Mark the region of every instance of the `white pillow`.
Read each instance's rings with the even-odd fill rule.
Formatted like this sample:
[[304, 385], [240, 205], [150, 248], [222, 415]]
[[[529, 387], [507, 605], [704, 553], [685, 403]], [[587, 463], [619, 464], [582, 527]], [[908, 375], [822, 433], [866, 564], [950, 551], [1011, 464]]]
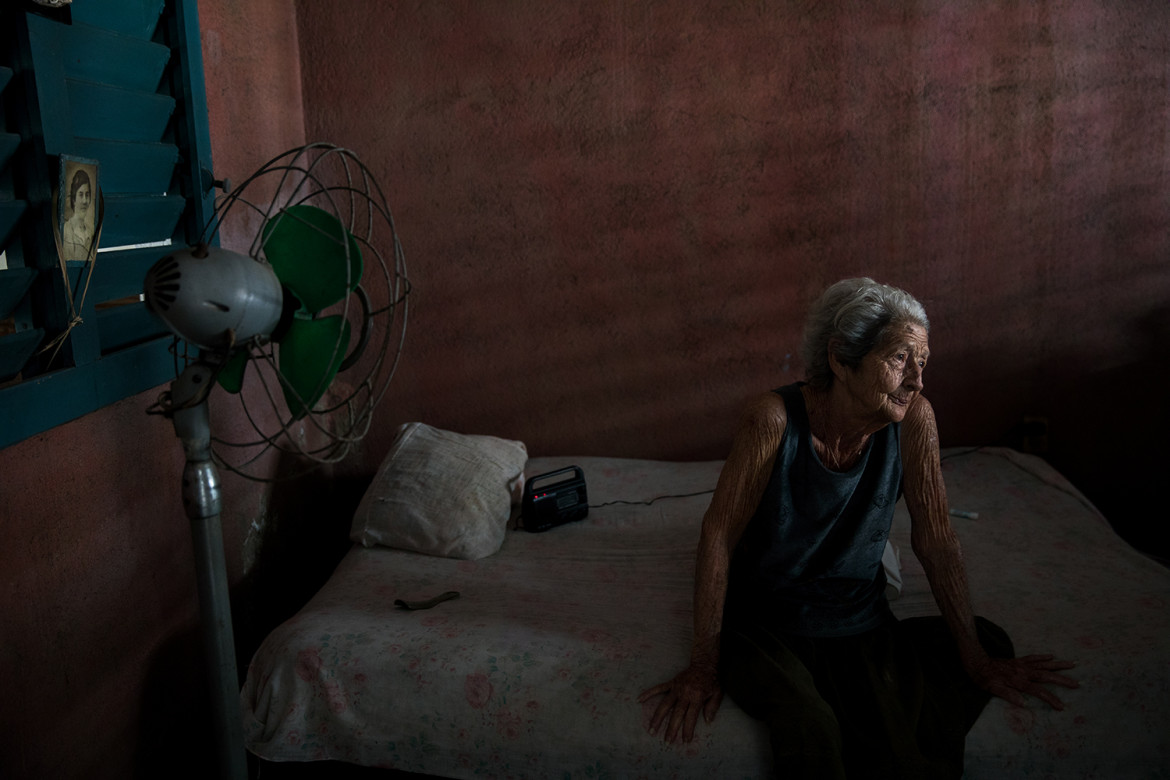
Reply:
[[522, 483], [528, 453], [522, 442], [482, 435], [467, 435], [444, 431], [418, 422], [401, 425], [389, 452], [358, 507], [351, 526], [350, 539], [367, 547], [379, 545], [450, 558], [479, 559], [495, 553], [503, 542], [515, 492]]

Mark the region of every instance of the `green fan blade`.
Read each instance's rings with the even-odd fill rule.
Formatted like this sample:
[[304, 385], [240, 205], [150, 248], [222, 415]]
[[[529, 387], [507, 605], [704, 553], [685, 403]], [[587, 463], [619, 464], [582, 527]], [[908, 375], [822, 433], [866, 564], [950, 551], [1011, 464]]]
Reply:
[[241, 390], [250, 352], [246, 349], [238, 349], [226, 361], [218, 376], [218, 382], [227, 391], [238, 394]]
[[350, 323], [340, 316], [332, 316], [312, 320], [295, 319], [280, 344], [278, 367], [286, 382], [283, 386], [286, 401], [293, 419], [301, 419], [317, 403], [337, 374], [340, 364], [345, 358], [350, 336]]
[[266, 223], [263, 231], [264, 253], [280, 281], [299, 298], [308, 312], [316, 313], [341, 300], [360, 282], [363, 269], [362, 257], [357, 240], [331, 213], [306, 204], [286, 208]]

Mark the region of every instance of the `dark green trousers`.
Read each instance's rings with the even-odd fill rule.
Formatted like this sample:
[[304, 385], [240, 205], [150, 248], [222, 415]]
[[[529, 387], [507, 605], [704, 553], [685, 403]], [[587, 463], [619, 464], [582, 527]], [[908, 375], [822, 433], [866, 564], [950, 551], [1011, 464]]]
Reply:
[[[866, 633], [850, 637], [814, 638], [779, 634], [758, 623], [735, 622], [723, 629], [720, 666], [725, 691], [747, 714], [765, 722], [770, 731], [776, 774], [779, 780], [794, 778], [813, 780], [880, 778], [884, 780], [945, 780], [962, 777], [965, 736], [991, 697], [970, 680], [959, 660], [955, 644], [943, 619], [936, 617], [898, 621], [891, 616], [885, 625]], [[975, 618], [980, 641], [992, 657], [1013, 657], [1012, 642], [1001, 628], [982, 618]]]

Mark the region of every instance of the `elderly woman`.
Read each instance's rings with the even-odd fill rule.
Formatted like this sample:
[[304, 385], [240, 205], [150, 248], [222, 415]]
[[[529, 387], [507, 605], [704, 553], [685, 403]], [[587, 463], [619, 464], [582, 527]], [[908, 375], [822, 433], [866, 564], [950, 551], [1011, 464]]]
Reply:
[[[694, 636], [690, 665], [673, 679], [643, 692], [642, 701], [662, 696], [649, 725], [652, 734], [663, 728], [666, 741], [691, 740], [700, 712], [710, 722], [725, 691], [749, 714], [768, 725], [777, 772], [784, 778], [960, 778], [965, 736], [992, 694], [1021, 706], [1027, 693], [1060, 710], [1062, 703], [1042, 682], [1075, 687], [1077, 682], [1057, 672], [1073, 665], [1042, 654], [1017, 659], [1003, 630], [972, 613], [960, 545], [949, 522], [934, 413], [921, 391], [928, 354], [928, 320], [921, 304], [904, 291], [865, 279], [849, 279], [831, 286], [812, 308], [802, 345], [808, 380], [759, 397], [747, 409], [703, 521], [696, 568]], [[888, 608], [881, 560], [897, 499], [904, 494], [912, 522], [912, 547], [923, 566], [942, 617], [898, 621]]]

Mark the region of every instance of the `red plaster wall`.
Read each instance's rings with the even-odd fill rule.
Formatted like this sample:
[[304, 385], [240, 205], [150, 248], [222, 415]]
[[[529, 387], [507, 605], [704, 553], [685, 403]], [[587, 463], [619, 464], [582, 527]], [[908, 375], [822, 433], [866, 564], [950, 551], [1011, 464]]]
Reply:
[[[411, 420], [522, 438], [533, 451], [679, 458], [720, 456], [743, 396], [800, 377], [797, 344], [804, 306], [827, 282], [861, 272], [906, 287], [925, 300], [934, 323], [928, 385], [948, 444], [996, 442], [1026, 413], [1049, 417], [1052, 461], [1113, 493], [1166, 461], [1145, 439], [1163, 441], [1168, 288], [1167, 65], [1170, 8], [1159, 1], [911, 4], [599, 2], [299, 3], [297, 9], [280, 0], [200, 2], [216, 173], [238, 179], [305, 137], [349, 145], [377, 170], [390, 195], [416, 286], [406, 356], [357, 471], [372, 471], [399, 421]], [[167, 425], [142, 413], [155, 394], [147, 393], [1, 451], [0, 640], [0, 777], [157, 777], [168, 752], [189, 762], [207, 743], [183, 713], [199, 711], [190, 544], [177, 499], [182, 457]], [[278, 497], [226, 476], [228, 550], [234, 581], [242, 575], [247, 529]], [[217, 425], [236, 423], [226, 406], [215, 410]]]
[[143, 414], [149, 399], [142, 395], [0, 451], [0, 505], [3, 509], [4, 544], [0, 546], [0, 581], [4, 585], [0, 630], [0, 687], [4, 698], [0, 710], [0, 775], [7, 777], [119, 777], [134, 765], [144, 697], [154, 658], [168, 638], [191, 630], [194, 620], [192, 550], [179, 504], [177, 475], [183, 464], [172, 434], [158, 421]]
[[524, 439], [532, 451], [679, 458], [720, 456], [744, 396], [802, 377], [797, 344], [805, 306], [828, 282], [861, 273], [907, 288], [924, 300], [934, 324], [927, 391], [938, 411], [945, 445], [1009, 443], [1023, 415], [1049, 418], [1049, 457], [1104, 501], [1147, 474], [1109, 467], [1120, 445], [1138, 460], [1166, 459], [1136, 436], [1103, 432], [1118, 396], [1143, 424], [1166, 426], [1161, 403], [1147, 387], [1168, 356], [1164, 339], [1170, 288], [1167, 151], [1170, 6], [1159, 0], [865, 3], [849, 2], [463, 2], [399, 4], [354, 0], [342, 4], [298, 3], [307, 136], [352, 146], [384, 177], [416, 285], [405, 360], [365, 465], [371, 469], [397, 422], [409, 420]]
[[727, 77], [700, 55], [719, 37], [681, 6], [643, 5], [639, 11], [611, 4], [462, 3], [409, 11], [358, 3], [335, 15], [311, 4], [301, 4], [308, 136], [336, 139], [370, 156], [385, 174], [416, 286], [406, 355], [389, 416], [524, 438], [532, 450], [681, 457], [718, 451], [727, 432], [727, 415], [767, 363], [766, 387], [784, 378], [778, 353], [795, 351], [778, 325], [793, 331], [798, 315], [760, 281], [763, 274], [790, 297], [820, 283], [786, 276], [780, 263], [757, 261], [774, 228], [759, 204], [776, 184], [764, 169], [776, 154], [720, 83]]
[[[167, 420], [144, 414], [158, 393], [152, 390], [0, 451], [0, 735], [0, 778], [71, 779], [209, 777], [211, 752], [198, 643], [195, 580], [189, 527], [178, 496], [183, 454]], [[218, 173], [239, 179], [272, 156], [304, 141], [295, 19], [292, 5], [281, 0], [202, 0], [200, 7], [213, 152]], [[268, 489], [224, 474], [224, 526], [231, 578], [237, 582], [243, 574], [245, 540], [252, 522], [269, 515]], [[239, 424], [231, 403], [217, 401], [212, 411], [217, 427]]]

